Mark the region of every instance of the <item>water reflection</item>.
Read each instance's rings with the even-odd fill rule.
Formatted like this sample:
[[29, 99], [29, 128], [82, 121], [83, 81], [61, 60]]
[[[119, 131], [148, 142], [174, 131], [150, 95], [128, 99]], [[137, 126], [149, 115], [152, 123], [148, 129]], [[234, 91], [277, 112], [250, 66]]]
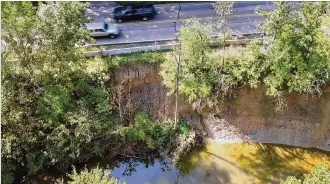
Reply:
[[167, 161], [163, 160], [156, 159], [151, 163], [144, 163], [140, 161], [140, 159], [131, 158], [126, 160], [126, 162], [121, 162], [118, 166], [114, 167], [110, 175], [112, 176], [126, 181], [127, 184], [164, 184], [171, 184], [176, 183], [178, 176], [178, 169]]
[[201, 148], [194, 150], [181, 160], [177, 166], [173, 165], [169, 161], [161, 159], [160, 157], [148, 157], [143, 159], [139, 158], [127, 158], [124, 160], [117, 160], [110, 175], [119, 179], [126, 180], [127, 184], [189, 184], [193, 183], [200, 184], [205, 183], [209, 184], [246, 183], [278, 183], [290, 175], [300, 176], [312, 170], [317, 165], [322, 164], [326, 164], [330, 165], [330, 156], [329, 152], [325, 152], [315, 149], [300, 148], [288, 146], [272, 144], [246, 143], [226, 144], [222, 144], [211, 142]]
[[[126, 184], [230, 184], [234, 184], [279, 183], [288, 176], [292, 175], [299, 176], [312, 171], [316, 165], [323, 164], [330, 165], [330, 152], [322, 151], [315, 149], [301, 148], [290, 146], [271, 144], [249, 143], [242, 143], [224, 144], [213, 142], [209, 142], [204, 146], [194, 150], [186, 155], [176, 166], [172, 164], [157, 153], [151, 152], [146, 152], [142, 155], [134, 156], [126, 156], [107, 159], [95, 158], [86, 163], [75, 165], [78, 171], [86, 166], [89, 169], [99, 166], [101, 168], [112, 168], [110, 175], [121, 180], [126, 180]], [[46, 183], [44, 184], [55, 183], [56, 178], [63, 178], [68, 181], [65, 173], [57, 172], [54, 170], [47, 170], [47, 172], [39, 174], [36, 179], [38, 182], [31, 181], [30, 183]]]

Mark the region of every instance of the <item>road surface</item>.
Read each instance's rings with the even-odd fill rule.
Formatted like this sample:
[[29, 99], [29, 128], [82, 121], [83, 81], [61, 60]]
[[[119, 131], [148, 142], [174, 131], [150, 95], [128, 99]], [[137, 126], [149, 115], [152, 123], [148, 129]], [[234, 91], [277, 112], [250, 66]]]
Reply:
[[[117, 24], [121, 30], [119, 37], [115, 39], [103, 38], [96, 38], [96, 44], [127, 43], [143, 41], [174, 39], [176, 37], [176, 33], [187, 19], [196, 18], [202, 23], [209, 25], [214, 24], [214, 18], [216, 15], [215, 11], [211, 3], [187, 3], [163, 5], [155, 5], [155, 7], [157, 14], [152, 20], [146, 21], [133, 21], [121, 23], [116, 23], [112, 18], [112, 13], [115, 6], [114, 2], [90, 2], [90, 6], [87, 11], [88, 16], [92, 18], [94, 22], [106, 21]], [[233, 35], [241, 35], [261, 32], [257, 29], [263, 19], [255, 13], [256, 6], [260, 6], [262, 10], [270, 11], [276, 7], [270, 2], [241, 2], [234, 5], [233, 14], [229, 19], [228, 22]], [[212, 33], [216, 35], [216, 32]]]

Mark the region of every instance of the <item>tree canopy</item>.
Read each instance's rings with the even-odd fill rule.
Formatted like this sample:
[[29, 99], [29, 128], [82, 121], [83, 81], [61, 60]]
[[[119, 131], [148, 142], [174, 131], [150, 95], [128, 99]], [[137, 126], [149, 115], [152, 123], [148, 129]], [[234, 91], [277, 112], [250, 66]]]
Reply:
[[263, 17], [266, 18], [266, 22], [263, 26], [263, 30], [270, 39], [263, 46], [260, 51], [265, 55], [265, 63], [267, 74], [264, 81], [268, 87], [268, 94], [275, 95], [277, 91], [286, 91], [314, 95], [320, 95], [322, 92], [322, 88], [329, 79], [330, 53], [330, 46], [329, 41], [321, 28], [321, 18], [326, 10], [326, 4], [322, 2], [318, 3], [308, 2], [303, 2], [298, 10], [293, 9], [293, 4], [285, 2], [276, 2], [277, 9], [270, 12], [260, 12]]
[[[192, 102], [197, 99], [210, 95], [212, 89], [210, 81], [214, 79], [213, 73], [208, 73], [211, 66], [210, 49], [209, 43], [211, 39], [211, 28], [203, 27], [197, 20], [192, 20], [187, 22], [185, 26], [180, 29], [179, 37], [181, 44], [181, 49], [177, 48], [174, 51], [176, 55], [180, 54], [181, 60], [179, 64], [180, 65], [179, 82], [179, 93], [187, 95], [190, 102]], [[175, 85], [176, 69], [176, 61], [172, 60], [166, 60], [162, 66], [161, 76], [163, 76], [165, 85], [173, 89], [174, 89]], [[174, 58], [179, 56], [173, 56]]]
[[[222, 98], [231, 94], [231, 89], [238, 86], [248, 85], [252, 87], [256, 87], [261, 83], [265, 83], [267, 87], [267, 94], [278, 98], [278, 104], [283, 104], [282, 92], [296, 92], [301, 94], [314, 95], [322, 95], [322, 89], [329, 80], [330, 62], [330, 39], [324, 32], [321, 26], [322, 19], [327, 11], [327, 4], [324, 2], [317, 3], [307, 2], [300, 3], [300, 8], [295, 8], [295, 3], [283, 2], [275, 2], [276, 9], [268, 12], [258, 11], [266, 20], [262, 28], [266, 36], [264, 41], [254, 41], [244, 50], [237, 56], [227, 56], [223, 54], [219, 57], [215, 57], [209, 45], [211, 38], [211, 30], [194, 19], [181, 28], [179, 35], [181, 49], [178, 53], [178, 46], [174, 51], [173, 60], [169, 60], [164, 62], [161, 73], [164, 79], [164, 84], [171, 89], [175, 89], [175, 82], [176, 74], [179, 70], [179, 92], [187, 96], [189, 102], [195, 102], [207, 97], [216, 96]], [[230, 10], [231, 4], [216, 3], [215, 5], [218, 15], [223, 17], [230, 14]], [[175, 59], [177, 55], [181, 56], [180, 70], [176, 69]], [[210, 101], [217, 101], [215, 97]], [[223, 53], [227, 48], [222, 48]]]
[[[2, 20], [2, 66], [1, 70], [2, 88], [2, 148], [2, 183], [12, 183], [23, 182], [19, 176], [32, 176], [47, 168], [55, 168], [65, 172], [70, 165], [85, 161], [95, 156], [102, 156], [106, 153], [113, 156], [121, 152], [122, 145], [140, 146], [138, 151], [155, 150], [161, 149], [165, 150], [174, 149], [177, 145], [175, 137], [181, 134], [179, 130], [175, 130], [165, 124], [157, 124], [148, 119], [147, 115], [137, 115], [135, 122], [121, 122], [113, 102], [113, 88], [109, 87], [111, 71], [114, 67], [128, 65], [133, 59], [151, 63], [150, 56], [154, 56], [157, 61], [163, 59], [155, 54], [146, 53], [137, 58], [133, 56], [114, 57], [108, 60], [100, 58], [89, 59], [85, 58], [80, 47], [84, 41], [91, 39], [83, 26], [86, 21], [85, 12], [86, 4], [78, 2], [59, 2], [44, 4], [39, 4], [37, 8], [32, 6], [31, 2], [1, 2], [2, 8], [1, 16]], [[89, 173], [83, 174], [72, 179], [80, 182], [85, 176], [91, 180]], [[115, 183], [114, 180], [107, 181], [101, 180], [105, 182]], [[97, 171], [91, 170], [93, 177]]]
[[[34, 7], [31, 2], [1, 2], [2, 54], [2, 70], [1, 74], [2, 84], [2, 176], [7, 184], [14, 182], [16, 171], [23, 170], [29, 175], [49, 167], [66, 168], [71, 164], [84, 161], [96, 155], [102, 156], [109, 147], [120, 150], [121, 146], [128, 144], [132, 145], [141, 144], [147, 149], [166, 151], [182, 146], [178, 151], [185, 152], [194, 141], [195, 134], [190, 133], [191, 127], [179, 120], [179, 128], [174, 128], [168, 124], [159, 124], [149, 119], [148, 114], [136, 113], [134, 122], [122, 122], [113, 101], [115, 97], [107, 84], [110, 80], [109, 74], [111, 67], [127, 65], [136, 60], [146, 63], [152, 63], [150, 56], [159, 62], [164, 59], [157, 54], [132, 55], [123, 59], [112, 57], [107, 61], [100, 59], [100, 62], [92, 61], [96, 68], [90, 67], [88, 60], [83, 55], [80, 46], [87, 40], [91, 39], [83, 26], [86, 21], [85, 12], [87, 4], [79, 2], [52, 2]], [[284, 91], [295, 92], [314, 95], [321, 95], [323, 86], [329, 81], [330, 61], [330, 41], [321, 28], [321, 19], [326, 11], [325, 2], [315, 3], [303, 2], [298, 10], [292, 8], [291, 4], [280, 2], [277, 9], [271, 12], [260, 12], [266, 19], [263, 29], [268, 39], [264, 41], [253, 42], [237, 56], [215, 55], [209, 44], [211, 40], [211, 28], [202, 24], [196, 20], [190, 20], [179, 31], [179, 46], [174, 49], [171, 58], [165, 60], [162, 64], [160, 73], [166, 86], [173, 90], [177, 87], [179, 93], [185, 95], [189, 102], [206, 101], [215, 104], [219, 98], [222, 100], [229, 95], [234, 87], [246, 85], [256, 87], [261, 83], [266, 83], [269, 95], [275, 96]], [[79, 181], [96, 177], [101, 181], [110, 182], [99, 177], [100, 169], [84, 171], [80, 174], [74, 173], [72, 177]], [[223, 12], [220, 7], [218, 11]], [[231, 13], [226, 11], [226, 15]]]
[[304, 175], [304, 178], [302, 179], [297, 179], [296, 177], [292, 176], [288, 177], [283, 183], [284, 184], [325, 184], [329, 183], [330, 179], [330, 174], [329, 167], [325, 165], [319, 165], [321, 166], [317, 166], [313, 172], [309, 174]]
[[83, 57], [77, 45], [90, 38], [82, 26], [85, 21], [85, 10], [86, 4], [77, 2], [59, 2], [46, 5], [40, 5], [38, 9], [34, 8], [30, 2], [2, 2], [2, 40], [5, 45], [3, 51], [2, 66], [2, 151], [3, 165], [18, 167], [26, 166], [31, 174], [48, 167], [55, 165], [60, 168], [65, 168], [74, 161], [86, 159], [88, 155], [82, 153], [96, 154], [99, 150], [94, 146], [105, 137], [105, 132], [111, 133], [115, 126], [110, 126], [115, 123], [114, 114], [108, 101], [109, 97], [103, 81], [96, 75], [86, 72]]

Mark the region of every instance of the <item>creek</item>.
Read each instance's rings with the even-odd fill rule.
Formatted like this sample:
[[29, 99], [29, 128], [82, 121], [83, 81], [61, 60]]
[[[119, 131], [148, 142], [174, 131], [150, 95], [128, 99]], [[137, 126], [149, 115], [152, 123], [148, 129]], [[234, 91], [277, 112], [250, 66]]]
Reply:
[[133, 158], [120, 162], [112, 169], [111, 176], [124, 180], [129, 184], [173, 184], [177, 183], [182, 184], [195, 183], [199, 184], [203, 183], [212, 184], [217, 184], [222, 183], [227, 184], [231, 183], [235, 184], [250, 183], [280, 183], [280, 181], [291, 175], [299, 177], [312, 171], [316, 165], [323, 164], [330, 165], [330, 153], [328, 152], [310, 148], [301, 148], [283, 145], [273, 144], [249, 143], [241, 143], [223, 144], [215, 142], [208, 142], [204, 147], [194, 150], [181, 160], [177, 166], [175, 166], [166, 161], [157, 159], [148, 163], [139, 161]]
[[[176, 165], [171, 164], [169, 161], [162, 159], [151, 154], [144, 158], [138, 157], [121, 157], [114, 159], [93, 160], [84, 164], [88, 169], [98, 165], [103, 168], [107, 167], [112, 169], [109, 175], [118, 179], [126, 181], [127, 184], [190, 184], [194, 183], [199, 184], [232, 184], [279, 183], [284, 180], [289, 176], [295, 176], [300, 177], [312, 171], [316, 165], [324, 164], [330, 166], [330, 152], [312, 148], [303, 148], [284, 145], [264, 143], [221, 143], [210, 141], [201, 147], [190, 152]], [[50, 183], [46, 181], [42, 182]]]

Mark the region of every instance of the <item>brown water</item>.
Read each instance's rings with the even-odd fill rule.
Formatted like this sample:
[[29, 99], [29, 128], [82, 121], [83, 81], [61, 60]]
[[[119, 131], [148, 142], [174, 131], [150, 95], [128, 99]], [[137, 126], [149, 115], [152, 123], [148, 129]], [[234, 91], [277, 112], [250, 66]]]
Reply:
[[[242, 143], [224, 144], [213, 142], [208, 142], [204, 147], [194, 150], [181, 160], [177, 167], [164, 160], [150, 157], [146, 160], [142, 161], [137, 158], [127, 158], [124, 160], [104, 160], [98, 161], [100, 166], [104, 166], [108, 165], [113, 168], [110, 176], [125, 180], [127, 184], [172, 184], [176, 183], [183, 184], [189, 184], [193, 183], [200, 184], [230, 184], [279, 183], [288, 176], [294, 175], [300, 177], [304, 174], [312, 171], [315, 165], [325, 164], [330, 166], [330, 153], [316, 149], [302, 148], [272, 144], [248, 143]], [[92, 168], [95, 162], [87, 166]]]
[[[278, 183], [287, 177], [292, 175], [300, 177], [304, 174], [312, 171], [316, 165], [322, 164], [326, 164], [330, 166], [330, 153], [316, 149], [300, 148], [289, 146], [272, 144], [246, 143], [224, 144], [209, 142], [202, 150], [196, 151], [190, 154], [182, 161], [181, 168], [186, 168], [189, 177], [198, 178], [199, 183], [235, 183], [239, 184], [244, 183]], [[186, 163], [191, 163], [190, 165]]]

